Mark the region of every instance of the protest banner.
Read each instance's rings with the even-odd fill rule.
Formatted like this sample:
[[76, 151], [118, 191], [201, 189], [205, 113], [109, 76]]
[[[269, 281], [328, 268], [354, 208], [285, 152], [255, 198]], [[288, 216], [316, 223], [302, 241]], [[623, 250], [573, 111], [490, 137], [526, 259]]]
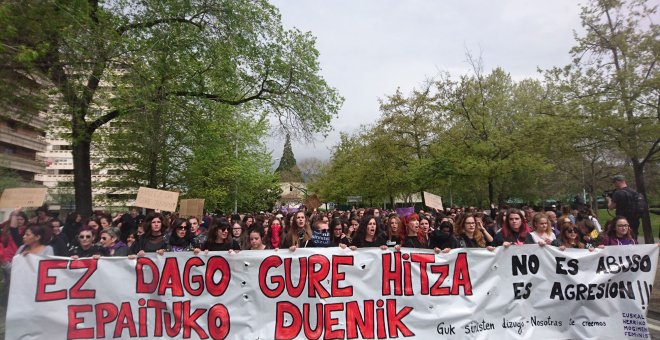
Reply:
[[431, 193], [425, 192], [423, 192], [425, 204], [427, 207], [434, 208], [440, 210], [444, 210], [441, 197]]
[[203, 208], [204, 210], [205, 199], [184, 199], [180, 201], [179, 212], [179, 217], [189, 217], [194, 216], [200, 218], [203, 216]]
[[39, 207], [43, 205], [47, 192], [47, 188], [9, 188], [4, 190], [0, 199], [0, 208], [33, 207]]
[[203, 338], [261, 339], [324, 338], [387, 338], [402, 337], [468, 339], [627, 339], [649, 338], [645, 315], [658, 262], [658, 245], [608, 247], [592, 251], [572, 249], [562, 251], [552, 246], [523, 245], [489, 251], [484, 249], [455, 249], [446, 254], [435, 254], [429, 250], [405, 248], [399, 251], [368, 248], [355, 251], [337, 248], [249, 251], [232, 254], [218, 252], [195, 256], [190, 253], [170, 253], [133, 259], [110, 257], [77, 260], [29, 255], [14, 257], [6, 327], [6, 339], [33, 338]]
[[167, 211], [172, 212], [176, 211], [179, 193], [175, 192], [160, 190], [144, 187], [140, 187], [138, 191], [137, 197], [135, 202], [135, 206], [151, 209], [159, 209], [163, 211]]

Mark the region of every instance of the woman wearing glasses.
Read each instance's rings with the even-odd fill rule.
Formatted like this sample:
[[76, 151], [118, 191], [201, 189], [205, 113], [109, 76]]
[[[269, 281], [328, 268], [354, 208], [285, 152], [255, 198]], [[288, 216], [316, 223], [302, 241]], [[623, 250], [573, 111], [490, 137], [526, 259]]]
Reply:
[[177, 219], [173, 221], [173, 226], [169, 240], [168, 251], [177, 252], [192, 251], [196, 247], [194, 243], [195, 239], [195, 236], [192, 231], [189, 224], [189, 220], [183, 219]]
[[95, 232], [92, 228], [88, 226], [83, 226], [79, 232], [77, 238], [78, 244], [71, 249], [70, 252], [71, 258], [74, 259], [90, 257], [97, 257], [103, 254], [103, 248], [94, 243], [95, 236]]
[[567, 219], [568, 221], [563, 222], [560, 227], [560, 237], [552, 241], [552, 245], [559, 247], [560, 250], [564, 250], [568, 248], [584, 249], [585, 247], [584, 243], [582, 243], [580, 239], [578, 227], [571, 222]]
[[618, 216], [608, 223], [607, 234], [604, 239], [602, 244], [606, 246], [627, 245], [633, 245], [637, 244], [636, 240], [633, 238], [632, 233], [629, 222], [624, 216]]
[[493, 240], [489, 233], [484, 228], [481, 220], [474, 214], [470, 213], [460, 220], [456, 225], [455, 235], [458, 247], [463, 248], [486, 248], [487, 244]]
[[119, 240], [119, 229], [115, 227], [109, 227], [102, 230], [100, 240], [101, 245], [103, 248], [105, 256], [113, 256], [117, 257], [122, 256], [128, 256], [129, 252], [129, 248], [126, 244]]
[[[232, 236], [229, 230], [231, 227], [230, 222], [224, 218], [216, 218], [214, 221], [212, 226], [208, 233], [207, 241], [202, 245], [202, 249], [206, 252], [211, 251], [231, 251], [229, 252], [239, 251], [241, 248], [238, 242]], [[194, 251], [197, 253], [201, 250], [197, 247]]]

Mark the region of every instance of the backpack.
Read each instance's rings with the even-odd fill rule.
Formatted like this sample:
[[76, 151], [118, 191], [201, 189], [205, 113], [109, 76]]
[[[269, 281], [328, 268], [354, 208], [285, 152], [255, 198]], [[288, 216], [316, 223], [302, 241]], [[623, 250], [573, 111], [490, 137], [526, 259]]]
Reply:
[[648, 206], [645, 198], [642, 194], [627, 188], [626, 192], [627, 192], [630, 204], [627, 209], [629, 214], [635, 218], [639, 218], [645, 214], [648, 209]]

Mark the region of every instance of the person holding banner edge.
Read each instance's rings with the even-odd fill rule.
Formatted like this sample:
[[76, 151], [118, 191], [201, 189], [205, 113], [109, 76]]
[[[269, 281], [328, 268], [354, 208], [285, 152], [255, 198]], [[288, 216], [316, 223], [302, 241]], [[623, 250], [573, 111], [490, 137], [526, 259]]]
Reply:
[[387, 250], [386, 240], [382, 232], [382, 227], [380, 224], [378, 219], [371, 215], [367, 215], [362, 220], [356, 232], [351, 244], [350, 249], [355, 250], [358, 248], [371, 247], [378, 247], [383, 250]]
[[161, 255], [163, 255], [168, 246], [163, 230], [166, 230], [168, 221], [159, 212], [155, 212], [147, 216], [143, 223], [144, 233], [134, 243], [131, 248], [130, 253], [139, 257], [144, 256], [146, 252], [155, 252]]
[[[210, 251], [227, 251], [231, 253], [237, 252], [241, 250], [240, 245], [235, 238], [233, 238], [229, 230], [231, 226], [228, 219], [221, 217], [215, 217], [207, 236], [205, 243], [201, 245], [201, 250], [204, 250], [206, 254]], [[199, 254], [200, 248], [195, 248], [194, 252]]]
[[525, 226], [524, 215], [521, 211], [515, 208], [511, 208], [507, 211], [502, 228], [495, 236], [493, 242], [493, 246], [501, 246], [508, 247], [512, 245], [529, 244], [534, 244], [535, 242]]
[[282, 241], [281, 248], [290, 248], [290, 251], [295, 251], [298, 247], [304, 248], [311, 246], [310, 242], [312, 238], [312, 231], [305, 214], [302, 210], [295, 213], [293, 220], [292, 225], [290, 225]]

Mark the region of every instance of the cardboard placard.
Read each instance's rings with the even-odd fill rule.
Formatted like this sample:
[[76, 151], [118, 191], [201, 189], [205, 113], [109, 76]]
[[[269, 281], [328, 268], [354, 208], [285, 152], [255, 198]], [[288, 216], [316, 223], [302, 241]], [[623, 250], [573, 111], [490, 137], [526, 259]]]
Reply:
[[434, 208], [439, 210], [443, 210], [443, 206], [441, 197], [427, 192], [424, 192], [424, 198], [425, 204], [427, 207]]
[[179, 193], [170, 191], [160, 190], [144, 187], [140, 187], [136, 199], [135, 206], [151, 209], [159, 209], [162, 211], [167, 211], [172, 212], [176, 211]]
[[47, 192], [47, 188], [10, 188], [4, 190], [0, 199], [0, 208], [32, 207], [39, 207], [43, 205]]
[[322, 205], [321, 204], [320, 200], [316, 194], [313, 194], [307, 198], [304, 203], [307, 208], [311, 210], [313, 210], [318, 208]]
[[179, 212], [179, 217], [191, 217], [193, 216], [199, 218], [203, 217], [203, 212], [205, 201], [205, 199], [184, 199], [180, 201]]

